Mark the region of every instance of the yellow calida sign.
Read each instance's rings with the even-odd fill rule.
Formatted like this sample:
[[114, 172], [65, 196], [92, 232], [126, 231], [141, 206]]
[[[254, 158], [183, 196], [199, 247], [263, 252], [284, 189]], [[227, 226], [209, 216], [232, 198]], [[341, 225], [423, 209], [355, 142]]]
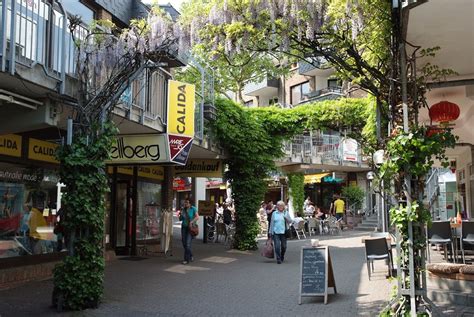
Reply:
[[22, 137], [18, 135], [10, 134], [6, 135], [0, 135], [0, 153], [1, 155], [5, 155], [17, 157], [21, 157], [22, 155], [21, 151], [22, 149]]
[[58, 145], [54, 143], [44, 141], [36, 139], [31, 138], [29, 139], [28, 158], [30, 159], [47, 162], [54, 163], [60, 163], [56, 159], [55, 155]]
[[183, 136], [194, 137], [194, 123], [195, 101], [195, 86], [191, 84], [170, 80], [168, 88], [168, 133]]

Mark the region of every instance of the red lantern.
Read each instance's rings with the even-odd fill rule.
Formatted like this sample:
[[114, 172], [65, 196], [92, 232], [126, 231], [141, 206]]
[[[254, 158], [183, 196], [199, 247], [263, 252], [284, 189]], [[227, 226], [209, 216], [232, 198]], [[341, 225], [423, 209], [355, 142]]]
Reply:
[[429, 116], [432, 121], [443, 123], [447, 123], [455, 120], [459, 117], [460, 113], [460, 109], [457, 104], [446, 101], [442, 101], [433, 105], [429, 109]]

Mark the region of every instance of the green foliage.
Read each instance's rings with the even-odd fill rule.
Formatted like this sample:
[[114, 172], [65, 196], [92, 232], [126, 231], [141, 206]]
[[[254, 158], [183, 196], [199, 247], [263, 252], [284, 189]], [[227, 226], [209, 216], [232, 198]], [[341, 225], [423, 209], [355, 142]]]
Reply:
[[274, 160], [283, 155], [282, 149], [283, 141], [290, 139], [305, 129], [335, 129], [352, 128], [354, 133], [359, 133], [366, 121], [366, 110], [372, 102], [368, 99], [342, 99], [315, 103], [291, 109], [283, 109], [272, 107], [253, 109], [245, 108], [229, 100], [219, 98], [216, 102], [217, 112], [217, 118], [211, 125], [211, 132], [214, 137], [226, 151], [228, 158], [226, 162], [229, 168], [225, 176], [231, 183], [237, 210], [236, 247], [240, 249], [256, 249], [256, 237], [258, 233], [258, 224], [255, 215], [263, 198], [267, 188], [264, 180], [271, 171], [276, 169]]
[[454, 148], [457, 138], [451, 133], [450, 129], [446, 129], [430, 136], [427, 136], [427, 127], [420, 127], [412, 129], [409, 133], [401, 132], [397, 132], [398, 134], [389, 140], [386, 147], [387, 161], [381, 166], [379, 174], [380, 178], [386, 179], [389, 184], [394, 177], [397, 178], [403, 177], [404, 173], [408, 171], [415, 177], [422, 177], [426, 175], [432, 167], [434, 163], [434, 159], [438, 159], [444, 167], [450, 166], [445, 151], [446, 148]]
[[112, 145], [112, 137], [117, 133], [113, 123], [107, 123], [102, 127], [92, 127], [94, 138], [89, 138], [83, 135], [77, 136], [71, 146], [64, 146], [58, 152], [57, 156], [61, 163], [60, 168], [61, 181], [66, 185], [66, 192], [62, 198], [62, 207], [63, 215], [62, 223], [65, 230], [66, 241], [69, 241], [69, 255], [64, 262], [57, 265], [54, 270], [54, 297], [57, 304], [65, 308], [77, 310], [86, 308], [97, 307], [103, 292], [104, 259], [103, 248], [105, 209], [105, 194], [108, 190], [107, 177], [105, 171], [105, 161], [109, 156], [109, 151]]
[[304, 201], [304, 174], [298, 173], [288, 174], [288, 183], [291, 197], [293, 198], [293, 204], [297, 215], [302, 216], [304, 215], [303, 211]]
[[348, 202], [348, 206], [349, 205], [355, 204], [355, 209], [359, 211], [362, 207], [363, 202], [365, 197], [365, 192], [358, 186], [347, 186], [342, 189], [342, 193], [343, 197], [347, 198]]
[[[234, 93], [236, 97], [235, 100], [242, 101], [242, 92], [245, 85], [250, 80], [258, 82], [269, 76], [276, 76], [286, 74], [288, 69], [280, 67], [281, 62], [276, 62], [275, 58], [277, 54], [271, 54], [264, 52], [260, 52], [245, 50], [240, 50], [229, 52], [226, 48], [226, 43], [217, 41], [215, 35], [221, 32], [229, 33], [229, 38], [232, 37], [238, 38], [236, 45], [243, 47], [245, 39], [242, 35], [245, 31], [249, 30], [249, 26], [245, 23], [241, 21], [221, 26], [211, 25], [201, 28], [197, 26], [197, 20], [207, 19], [213, 5], [221, 5], [223, 1], [191, 0], [183, 4], [182, 14], [179, 22], [200, 35], [201, 42], [192, 44], [192, 53], [194, 58], [202, 65], [211, 69], [216, 80], [214, 87], [216, 93], [225, 96], [229, 98], [228, 92]], [[198, 70], [191, 66], [180, 70], [177, 74], [177, 79], [192, 83], [199, 87], [201, 83], [201, 76]]]

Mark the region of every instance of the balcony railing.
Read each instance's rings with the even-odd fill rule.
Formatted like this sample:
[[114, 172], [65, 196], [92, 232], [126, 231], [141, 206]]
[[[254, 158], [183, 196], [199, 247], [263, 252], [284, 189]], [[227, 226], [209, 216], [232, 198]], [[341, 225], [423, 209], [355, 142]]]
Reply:
[[329, 69], [331, 69], [327, 67], [327, 60], [323, 57], [313, 57], [306, 60], [300, 60], [298, 63], [298, 73], [301, 75], [307, 75], [314, 70], [322, 70], [324, 71]]
[[[0, 45], [1, 71], [14, 74], [17, 63], [27, 67], [41, 66], [47, 76], [60, 81], [62, 90], [66, 75], [74, 76], [76, 64], [75, 65], [76, 47], [68, 27], [67, 13], [60, 5], [52, 4], [46, 0], [0, 0]], [[88, 30], [84, 27], [79, 27], [74, 30], [76, 39], [84, 39]]]
[[356, 151], [357, 153], [350, 158], [344, 151], [344, 138], [337, 135], [330, 135], [322, 133], [318, 131], [314, 131], [308, 135], [299, 135], [284, 144], [285, 159], [292, 162], [297, 161], [303, 163], [338, 165], [349, 164], [359, 164], [366, 163], [366, 158], [362, 156], [360, 146], [358, 146]]
[[250, 82], [245, 86], [243, 91], [244, 95], [252, 96], [256, 96], [266, 92], [269, 91], [273, 92], [277, 92], [279, 87], [279, 80], [276, 78], [267, 77], [262, 80], [258, 82]]
[[137, 79], [130, 83], [130, 85], [121, 96], [118, 106], [126, 110], [130, 117], [136, 110], [139, 113], [140, 123], [149, 125], [153, 124], [157, 119], [162, 125], [166, 124], [167, 94], [167, 75], [160, 70], [145, 69], [141, 75]]
[[300, 102], [299, 105], [302, 104], [318, 101], [329, 100], [333, 100], [338, 99], [344, 96], [342, 87], [328, 87], [323, 89], [310, 92], [310, 93], [304, 95], [305, 99]]

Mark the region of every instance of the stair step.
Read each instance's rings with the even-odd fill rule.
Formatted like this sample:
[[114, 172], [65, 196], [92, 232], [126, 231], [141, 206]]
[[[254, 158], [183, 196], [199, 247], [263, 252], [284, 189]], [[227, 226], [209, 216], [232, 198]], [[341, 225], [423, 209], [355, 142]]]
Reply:
[[368, 226], [370, 227], [364, 226], [356, 226], [358, 227], [354, 227], [353, 230], [362, 231], [371, 231], [371, 232], [375, 231], [376, 227], [374, 226], [372, 227]]

